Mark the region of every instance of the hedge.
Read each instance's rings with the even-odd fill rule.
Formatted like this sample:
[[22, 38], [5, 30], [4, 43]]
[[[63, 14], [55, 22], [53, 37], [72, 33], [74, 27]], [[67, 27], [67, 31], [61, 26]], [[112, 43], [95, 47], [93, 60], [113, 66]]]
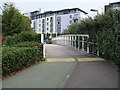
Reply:
[[41, 35], [31, 31], [24, 31], [18, 34], [14, 34], [13, 36], [7, 36], [6, 39], [3, 44], [8, 46], [12, 46], [20, 42], [32, 41], [36, 41], [40, 43], [41, 41]]
[[31, 42], [25, 41], [27, 42], [20, 42], [14, 45], [16, 47], [33, 47], [38, 46], [36, 47], [43, 48], [41, 47], [42, 45], [42, 44], [38, 42], [34, 41], [29, 41]]
[[35, 47], [8, 47], [4, 49], [3, 48], [2, 63], [2, 72], [3, 76], [10, 75], [12, 73], [18, 72], [17, 71], [30, 66], [30, 65], [35, 63], [41, 61], [43, 56], [43, 52], [41, 51], [44, 51], [39, 49], [41, 48]]

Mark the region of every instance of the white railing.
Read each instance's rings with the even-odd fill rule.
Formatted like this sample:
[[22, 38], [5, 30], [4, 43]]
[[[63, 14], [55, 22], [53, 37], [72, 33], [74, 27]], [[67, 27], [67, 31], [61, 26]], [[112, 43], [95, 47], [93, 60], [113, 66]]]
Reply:
[[57, 44], [66, 46], [73, 47], [79, 50], [86, 51], [87, 53], [91, 53], [96, 55], [99, 56], [99, 51], [97, 45], [95, 43], [89, 42], [87, 41], [89, 37], [89, 35], [81, 34], [72, 35], [74, 34], [70, 35], [63, 35], [53, 38], [52, 37], [52, 42], [53, 44]]

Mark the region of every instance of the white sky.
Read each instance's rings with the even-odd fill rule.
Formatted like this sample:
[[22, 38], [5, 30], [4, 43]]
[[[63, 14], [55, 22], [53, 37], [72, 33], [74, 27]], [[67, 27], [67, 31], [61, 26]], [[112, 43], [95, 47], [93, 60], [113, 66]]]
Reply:
[[90, 16], [92, 16], [96, 15], [96, 12], [91, 12], [90, 9], [96, 9], [100, 12], [98, 13], [104, 12], [104, 5], [108, 5], [109, 3], [116, 2], [120, 1], [120, 0], [0, 0], [0, 4], [1, 6], [4, 2], [9, 1], [15, 3], [16, 6], [21, 12], [22, 13], [28, 12], [39, 9], [40, 8], [44, 9], [45, 11], [52, 10], [57, 10], [69, 8], [79, 8], [87, 12], [88, 12], [89, 17]]

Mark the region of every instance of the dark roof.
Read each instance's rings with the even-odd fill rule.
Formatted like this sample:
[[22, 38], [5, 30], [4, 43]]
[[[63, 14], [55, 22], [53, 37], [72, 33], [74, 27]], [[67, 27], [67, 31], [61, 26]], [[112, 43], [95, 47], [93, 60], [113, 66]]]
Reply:
[[120, 2], [112, 2], [114, 3], [109, 3], [109, 5], [114, 4], [120, 4]]
[[30, 12], [31, 13], [40, 12], [38, 10]]
[[[64, 11], [69, 10], [76, 10], [76, 9], [86, 14], [88, 14], [88, 13], [78, 8], [73, 8], [71, 9], [65, 9], [54, 11], [49, 11], [42, 13], [38, 14], [40, 15], [44, 14], [53, 13]], [[31, 13], [38, 12], [40, 12], [36, 10], [36, 11], [31, 12]]]
[[59, 12], [67, 10], [73, 10], [77, 9], [82, 12], [86, 14], [88, 14], [88, 13], [78, 8], [73, 8], [71, 9], [66, 9], [55, 11], [53, 12]]

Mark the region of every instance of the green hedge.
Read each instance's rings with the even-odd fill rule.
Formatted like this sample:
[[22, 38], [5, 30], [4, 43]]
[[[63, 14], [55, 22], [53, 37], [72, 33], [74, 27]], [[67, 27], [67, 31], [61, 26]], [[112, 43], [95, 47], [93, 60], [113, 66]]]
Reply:
[[35, 47], [36, 46], [40, 48], [42, 45], [41, 43], [34, 41], [29, 41], [31, 42], [25, 41], [27, 42], [20, 42], [14, 45], [16, 47]]
[[12, 46], [20, 42], [32, 41], [36, 41], [40, 43], [41, 41], [41, 35], [31, 31], [24, 31], [18, 34], [14, 34], [13, 36], [7, 36], [7, 37], [3, 44], [8, 46]]
[[3, 48], [2, 63], [2, 72], [3, 76], [10, 75], [12, 73], [18, 72], [17, 71], [27, 67], [30, 66], [30, 65], [35, 63], [41, 61], [42, 56], [43, 58], [43, 53], [41, 49], [37, 47], [5, 47], [7, 48]]

